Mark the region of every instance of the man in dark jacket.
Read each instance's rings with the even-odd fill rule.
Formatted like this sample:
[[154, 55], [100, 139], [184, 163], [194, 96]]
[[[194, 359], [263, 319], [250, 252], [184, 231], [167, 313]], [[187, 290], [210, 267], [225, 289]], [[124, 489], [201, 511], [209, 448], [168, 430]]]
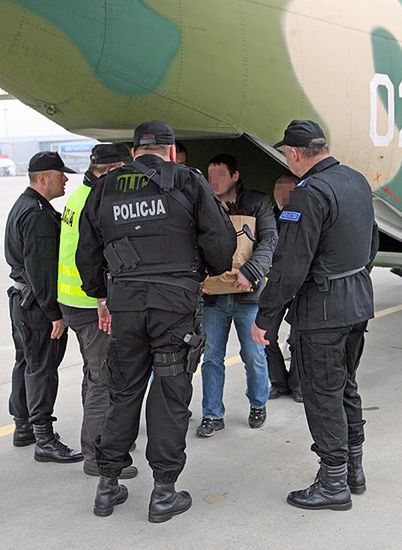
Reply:
[[361, 400], [357, 390], [356, 371], [362, 350], [363, 336], [367, 321], [374, 314], [372, 282], [366, 268], [374, 254], [376, 229], [370, 187], [363, 176], [330, 156], [324, 133], [314, 121], [293, 120], [286, 130], [284, 138], [277, 146], [285, 146], [284, 151], [289, 167], [301, 180], [279, 218], [282, 225], [268, 283], [260, 299], [260, 309], [252, 330], [254, 341], [267, 344], [272, 339], [272, 327], [275, 317], [294, 296], [290, 314], [296, 349], [297, 361], [307, 419], [314, 442], [312, 448], [320, 457], [321, 467], [315, 483], [306, 489], [289, 493], [287, 501], [292, 505], [309, 509], [329, 508], [336, 510], [349, 509], [352, 505], [350, 492], [361, 493], [366, 489], [362, 463], [362, 445], [364, 437]]
[[[95, 298], [88, 297], [81, 288], [82, 282], [75, 263], [75, 257], [79, 236], [79, 218], [91, 189], [97, 184], [101, 184], [101, 176], [131, 160], [128, 149], [122, 144], [96, 144], [92, 150], [90, 158], [90, 165], [84, 176], [83, 183], [70, 196], [64, 210], [61, 223], [58, 282], [58, 301], [63, 317], [64, 324], [76, 334], [83, 360], [82, 400], [83, 408], [83, 419], [81, 431], [81, 449], [84, 457], [83, 470], [87, 475], [99, 476], [95, 455], [94, 440], [100, 431], [108, 407], [109, 397], [109, 390], [106, 378], [104, 365], [110, 339], [109, 335], [98, 328], [98, 304]], [[133, 478], [138, 472], [134, 466], [129, 466], [121, 472], [120, 478]]]
[[[148, 442], [146, 455], [153, 472], [155, 483], [149, 508], [149, 522], [163, 522], [191, 507], [191, 497], [186, 491], [175, 491], [175, 483], [185, 464], [185, 441], [189, 420], [188, 406], [192, 393], [192, 376], [202, 350], [203, 340], [196, 317], [199, 300], [199, 283], [207, 274], [216, 275], [229, 269], [236, 244], [236, 236], [232, 224], [201, 174], [176, 163], [175, 136], [170, 126], [160, 121], [149, 121], [137, 127], [134, 134], [133, 163], [110, 172], [90, 194], [81, 218], [80, 235], [76, 258], [85, 292], [99, 301], [99, 325], [110, 331], [109, 309], [112, 316], [112, 336], [107, 361], [110, 390], [110, 403], [100, 437], [96, 439], [97, 460], [101, 476], [95, 501], [94, 514], [104, 516], [111, 514], [115, 505], [127, 499], [127, 489], [116, 482], [121, 470], [131, 464], [129, 449], [138, 434], [142, 403], [152, 371], [154, 376], [150, 385], [146, 408]], [[111, 275], [106, 287], [105, 269]]]
[[[276, 399], [284, 395], [290, 394], [295, 401], [300, 403], [303, 401], [301, 393], [299, 376], [297, 370], [294, 348], [291, 335], [288, 340], [291, 355], [289, 372], [287, 371], [282, 351], [278, 343], [278, 335], [280, 327], [290, 304], [287, 304], [279, 314], [272, 324], [271, 328], [273, 336], [269, 344], [265, 349], [268, 360], [269, 367], [270, 387], [269, 399]], [[276, 204], [273, 209], [279, 232], [280, 226], [279, 217], [285, 205], [289, 203], [291, 195], [298, 181], [297, 177], [291, 174], [286, 174], [279, 177], [274, 186], [273, 193]]]
[[258, 309], [258, 298], [265, 284], [265, 277], [268, 271], [277, 240], [276, 224], [269, 198], [265, 194], [244, 189], [240, 181], [240, 174], [236, 159], [232, 155], [222, 154], [210, 160], [208, 170], [208, 179], [214, 193], [224, 204], [234, 205], [235, 211], [255, 218], [256, 222], [255, 246], [251, 257], [239, 268], [232, 269], [229, 273], [234, 279], [233, 285], [238, 292], [211, 296], [205, 295], [203, 326], [207, 339], [202, 368], [203, 398], [202, 402], [203, 418], [196, 430], [198, 437], [212, 437], [216, 431], [224, 428], [224, 412], [223, 395], [225, 371], [224, 361], [230, 326], [234, 322], [240, 344], [240, 354], [245, 365], [247, 384], [246, 395], [250, 404], [248, 422], [251, 428], [260, 428], [266, 420], [266, 405], [269, 391], [268, 368], [263, 346], [252, 341], [250, 337], [250, 329]]
[[16, 425], [13, 442], [17, 446], [24, 446], [36, 442], [34, 459], [43, 462], [75, 462], [83, 459], [82, 454], [67, 447], [54, 434], [52, 424], [55, 419], [53, 412], [58, 386], [58, 367], [64, 356], [67, 339], [60, 309], [57, 302], [57, 272], [60, 229], [60, 214], [49, 204], [52, 199], [64, 195], [65, 184], [68, 180], [63, 172], [74, 172], [65, 166], [59, 155], [54, 152], [39, 152], [30, 160], [28, 169], [30, 185], [18, 199], [11, 210], [7, 222], [5, 234], [5, 257], [11, 268], [10, 276], [14, 282], [9, 291], [12, 332], [16, 350], [16, 360], [12, 376], [12, 390], [9, 403], [10, 412], [14, 417]]

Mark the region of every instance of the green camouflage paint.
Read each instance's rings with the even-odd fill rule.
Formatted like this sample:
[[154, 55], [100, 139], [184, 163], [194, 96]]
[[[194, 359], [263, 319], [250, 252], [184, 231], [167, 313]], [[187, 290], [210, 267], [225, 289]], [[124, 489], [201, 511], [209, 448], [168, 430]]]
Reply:
[[[105, 2], [82, 2], [82, 0], [68, 0], [69, 18], [60, 8], [59, 3], [52, 0], [43, 0], [34, 2], [30, 0], [13, 0], [13, 2], [45, 19], [65, 33], [82, 54], [88, 64], [90, 69], [105, 86], [118, 93], [126, 95], [143, 95], [152, 92], [162, 83], [179, 48], [180, 34], [175, 24], [148, 8], [139, 0], [114, 0], [112, 8]], [[127, 74], [133, 74], [133, 80], [127, 79]], [[99, 28], [103, 29], [103, 33], [99, 33]]]

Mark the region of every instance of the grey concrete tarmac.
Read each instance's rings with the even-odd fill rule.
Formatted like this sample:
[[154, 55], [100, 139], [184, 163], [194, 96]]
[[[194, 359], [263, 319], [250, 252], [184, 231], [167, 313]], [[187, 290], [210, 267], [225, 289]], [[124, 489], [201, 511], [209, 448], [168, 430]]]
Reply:
[[[302, 406], [287, 396], [268, 403], [268, 421], [262, 429], [252, 431], [247, 424], [248, 404], [244, 394], [245, 380], [243, 366], [234, 359], [227, 369], [225, 394], [226, 428], [208, 440], [198, 439], [194, 434], [200, 415], [201, 383], [199, 375], [194, 380], [193, 416], [188, 434], [187, 465], [177, 484], [178, 488], [190, 490], [194, 504], [188, 512], [164, 524], [154, 525], [147, 522], [147, 507], [152, 485], [152, 475], [144, 457], [146, 441], [143, 421], [133, 458], [139, 469], [138, 478], [124, 482], [129, 487], [129, 499], [108, 518], [96, 518], [91, 511], [97, 480], [82, 474], [82, 464], [63, 465], [37, 463], [32, 459], [33, 447], [14, 448], [7, 427], [11, 422], [7, 407], [13, 356], [13, 349], [9, 326], [6, 290], [9, 285], [7, 264], [0, 262], [0, 540], [0, 548], [7, 550], [52, 550], [63, 548], [74, 550], [114, 550], [119, 548], [176, 550], [265, 548], [270, 550], [299, 549], [338, 550], [344, 548], [359, 550], [399, 550], [402, 546], [401, 456], [402, 380], [402, 308], [396, 311], [388, 309], [402, 304], [402, 280], [385, 269], [375, 268], [373, 275], [376, 297], [376, 311], [387, 313], [370, 322], [365, 353], [358, 374], [366, 421], [365, 467], [368, 487], [366, 494], [353, 496], [353, 508], [349, 511], [306, 511], [291, 507], [285, 501], [288, 491], [305, 487], [313, 481], [318, 459], [309, 449], [311, 442]], [[60, 368], [60, 384], [55, 413], [58, 418], [56, 428], [69, 446], [78, 446], [82, 413], [80, 399], [81, 362], [75, 337], [71, 335], [66, 356]], [[12, 203], [25, 187], [26, 177], [0, 179], [0, 229], [3, 236], [6, 216]], [[238, 347], [235, 335], [231, 334], [227, 357], [238, 356]], [[80, 182], [81, 176], [72, 176], [68, 193]], [[60, 210], [65, 201], [62, 197], [54, 203]], [[283, 327], [280, 337], [285, 338], [287, 329]]]

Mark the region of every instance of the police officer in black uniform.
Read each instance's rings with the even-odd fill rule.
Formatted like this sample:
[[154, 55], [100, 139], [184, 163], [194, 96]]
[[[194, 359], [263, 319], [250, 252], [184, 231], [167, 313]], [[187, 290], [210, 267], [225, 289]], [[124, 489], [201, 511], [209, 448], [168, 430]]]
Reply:
[[70, 449], [60, 441], [53, 431], [52, 423], [55, 419], [53, 412], [58, 386], [58, 367], [63, 358], [66, 346], [67, 337], [57, 299], [57, 280], [60, 227], [60, 214], [54, 210], [49, 201], [64, 194], [65, 184], [68, 180], [63, 172], [75, 172], [66, 167], [58, 154], [54, 152], [40, 152], [33, 156], [29, 163], [29, 175], [30, 185], [14, 204], [8, 217], [5, 234], [5, 257], [11, 268], [10, 277], [15, 281], [9, 291], [12, 331], [16, 352], [16, 359], [12, 375], [12, 389], [8, 407], [14, 418], [16, 426], [13, 439], [14, 446], [26, 446], [36, 441], [34, 459], [43, 462], [74, 462], [83, 460], [81, 452]]
[[[112, 337], [107, 360], [111, 401], [100, 437], [96, 441], [98, 464], [101, 475], [95, 501], [94, 514], [102, 516], [111, 515], [114, 505], [126, 501], [127, 489], [116, 481], [120, 471], [132, 463], [128, 449], [138, 434], [142, 401], [152, 372], [154, 376], [150, 386], [146, 407], [148, 441], [146, 455], [153, 472], [155, 484], [151, 497], [148, 517], [151, 522], [163, 522], [191, 507], [191, 496], [185, 491], [175, 492], [175, 483], [185, 464], [185, 439], [188, 426], [188, 406], [192, 393], [192, 376], [201, 352], [203, 341], [196, 318], [199, 296], [199, 283], [207, 274], [216, 275], [230, 269], [232, 256], [236, 247], [236, 235], [229, 219], [201, 174], [176, 163], [175, 136], [170, 126], [160, 121], [149, 121], [137, 127], [134, 134], [133, 163], [112, 171], [91, 192], [81, 218], [80, 237], [76, 258], [86, 294], [97, 298], [100, 305], [100, 324], [105, 331], [110, 329], [109, 309], [112, 316]], [[105, 280], [106, 270], [109, 274], [108, 290]]]
[[367, 267], [374, 254], [375, 228], [371, 191], [367, 181], [361, 174], [341, 164], [329, 154], [323, 130], [314, 121], [294, 120], [285, 131], [284, 139], [276, 147], [284, 146], [284, 151], [289, 167], [301, 180], [279, 218], [282, 225], [279, 240], [267, 286], [260, 299], [260, 310], [252, 330], [254, 339], [262, 344], [270, 341], [272, 320], [294, 296], [289, 319], [294, 330], [297, 361], [307, 419], [314, 442], [312, 448], [320, 457], [321, 466], [314, 484], [304, 490], [291, 492], [287, 499], [288, 503], [303, 508], [313, 509], [328, 508], [339, 510], [349, 509], [352, 505], [350, 492], [361, 493], [366, 489], [361, 460], [364, 435], [360, 396], [357, 391], [356, 372], [362, 350], [363, 334], [369, 318], [373, 317], [373, 290]]

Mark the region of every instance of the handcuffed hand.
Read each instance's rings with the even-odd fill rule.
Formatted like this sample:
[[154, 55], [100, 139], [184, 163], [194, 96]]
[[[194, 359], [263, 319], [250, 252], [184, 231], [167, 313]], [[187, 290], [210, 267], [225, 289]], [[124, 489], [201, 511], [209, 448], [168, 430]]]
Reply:
[[231, 270], [226, 272], [227, 275], [236, 277], [236, 279], [233, 284], [234, 287], [244, 292], [250, 292], [254, 289], [252, 289], [252, 285], [248, 279], [247, 279], [239, 269], [235, 268]]

